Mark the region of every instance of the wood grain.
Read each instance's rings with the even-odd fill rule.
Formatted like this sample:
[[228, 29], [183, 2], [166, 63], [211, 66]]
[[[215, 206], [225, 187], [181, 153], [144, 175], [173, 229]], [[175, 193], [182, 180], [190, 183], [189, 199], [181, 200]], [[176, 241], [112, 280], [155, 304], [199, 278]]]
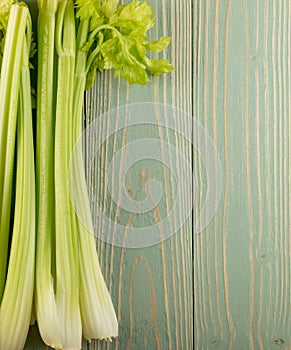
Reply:
[[[194, 253], [195, 349], [290, 349], [290, 189], [291, 185], [290, 178], [290, 87], [291, 83], [290, 70], [290, 2], [282, 0], [277, 1], [245, 0], [237, 1], [225, 0], [195, 1], [194, 11], [198, 20], [197, 43], [194, 47], [194, 66], [197, 72], [193, 99], [196, 103], [195, 116], [210, 134], [221, 156], [224, 168], [224, 186], [223, 197], [218, 211], [213, 221], [203, 233], [194, 239]], [[196, 159], [194, 170], [201, 183], [203, 182], [200, 160]], [[202, 202], [203, 190], [199, 196]], [[196, 215], [200, 212], [198, 204]]]

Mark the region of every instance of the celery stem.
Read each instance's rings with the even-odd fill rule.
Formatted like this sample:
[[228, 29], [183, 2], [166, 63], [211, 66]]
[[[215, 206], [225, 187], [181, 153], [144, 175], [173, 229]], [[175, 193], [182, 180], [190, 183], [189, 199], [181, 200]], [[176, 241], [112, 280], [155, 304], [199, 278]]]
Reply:
[[6, 282], [3, 297], [0, 308], [0, 349], [7, 349], [20, 350], [24, 347], [30, 323], [33, 297], [35, 273], [35, 185], [34, 152], [33, 138], [32, 119], [31, 96], [29, 62], [29, 56], [31, 40], [31, 21], [28, 11], [21, 7], [20, 13], [27, 25], [23, 34], [21, 55], [22, 59], [22, 64], [20, 78], [18, 106], [17, 121], [17, 154], [16, 177], [16, 194], [12, 241]]
[[55, 116], [55, 83], [56, 79], [55, 40], [55, 17], [57, 9], [58, 0], [38, 0], [38, 37], [42, 39], [38, 41], [38, 65], [37, 126], [36, 149], [36, 171], [37, 205], [37, 238], [36, 261], [36, 279], [35, 302], [37, 320], [40, 333], [45, 343], [53, 347], [61, 347], [62, 340], [61, 339], [59, 319], [56, 304], [55, 297], [53, 267], [55, 263], [54, 251], [55, 219], [54, 170], [54, 150]]
[[5, 283], [7, 270], [8, 248], [10, 225], [11, 204], [14, 164], [14, 156], [17, 118], [17, 112], [20, 78], [20, 70], [22, 59], [21, 55], [25, 31], [27, 23], [28, 9], [25, 7], [17, 5], [12, 5], [11, 8], [8, 23], [1, 71], [0, 88], [0, 137], [0, 185], [0, 303], [2, 299]]
[[74, 349], [81, 348], [82, 329], [79, 302], [79, 261], [77, 235], [75, 218], [70, 198], [69, 189], [69, 165], [73, 144], [73, 95], [76, 44], [75, 39], [75, 23], [73, 2], [69, 0], [67, 1], [61, 1], [58, 13], [56, 29], [56, 43], [58, 58], [58, 78], [56, 112], [55, 149], [55, 174], [56, 218], [56, 300], [62, 329], [63, 343], [63, 348]]

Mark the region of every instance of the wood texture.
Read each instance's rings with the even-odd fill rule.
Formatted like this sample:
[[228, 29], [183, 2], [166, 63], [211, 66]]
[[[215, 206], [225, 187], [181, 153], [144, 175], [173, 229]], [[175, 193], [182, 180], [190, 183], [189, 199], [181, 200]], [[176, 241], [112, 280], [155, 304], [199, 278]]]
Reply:
[[[224, 169], [224, 186], [223, 197], [217, 214], [205, 232], [194, 238], [194, 253], [195, 349], [291, 349], [290, 330], [290, 166], [290, 86], [291, 82], [290, 71], [290, 1], [207, 0], [195, 2], [194, 14], [197, 19], [197, 42], [194, 43], [197, 75], [194, 89], [195, 115], [211, 136], [221, 156]], [[194, 169], [198, 177], [202, 179], [198, 160]]]

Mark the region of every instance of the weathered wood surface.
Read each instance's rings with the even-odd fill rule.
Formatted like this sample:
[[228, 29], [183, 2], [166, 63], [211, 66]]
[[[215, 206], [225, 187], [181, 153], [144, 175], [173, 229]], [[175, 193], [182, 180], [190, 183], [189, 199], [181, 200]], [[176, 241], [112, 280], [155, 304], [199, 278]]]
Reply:
[[290, 316], [290, 233], [290, 185], [291, 156], [290, 135], [291, 80], [290, 71], [291, 55], [290, 24], [291, 2], [283, 0], [206, 0], [195, 2], [194, 10], [197, 27], [197, 39], [194, 43], [196, 61], [192, 62], [196, 70], [194, 95], [195, 115], [210, 134], [221, 156], [224, 170], [224, 190], [221, 204], [213, 221], [201, 235], [195, 236], [194, 247], [194, 297], [195, 349], [291, 349]]

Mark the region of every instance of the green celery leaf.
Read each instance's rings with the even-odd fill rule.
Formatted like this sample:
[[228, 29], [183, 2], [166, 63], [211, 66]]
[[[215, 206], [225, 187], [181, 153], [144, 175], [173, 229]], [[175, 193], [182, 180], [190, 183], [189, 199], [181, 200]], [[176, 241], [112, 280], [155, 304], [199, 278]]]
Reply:
[[111, 69], [115, 69], [115, 77], [119, 74], [131, 84], [146, 84], [149, 80], [147, 69], [153, 76], [172, 71], [174, 69], [168, 60], [153, 60], [147, 56], [147, 51], [159, 52], [163, 50], [170, 44], [170, 37], [162, 37], [158, 40], [150, 42], [147, 36], [147, 31], [154, 26], [155, 18], [153, 15], [154, 11], [149, 2], [134, 0], [127, 4], [123, 4], [117, 7], [118, 0], [76, 0], [77, 8], [77, 16], [82, 20], [89, 20], [90, 22], [87, 42], [83, 46], [82, 51], [87, 53], [87, 76], [86, 89], [93, 85], [96, 70]]
[[9, 14], [11, 6], [14, 2], [14, 0], [2, 0], [0, 3], [0, 31], [6, 31], [8, 23]]
[[101, 8], [100, 0], [78, 0], [76, 1], [77, 9], [77, 18], [80, 18], [80, 20], [90, 19], [90, 29], [92, 30], [97, 27], [103, 24], [104, 20], [104, 17], [102, 13]]
[[154, 52], [159, 52], [165, 49], [169, 44], [171, 40], [171, 38], [169, 37], [161, 37], [160, 39], [155, 41], [146, 43], [145, 47], [149, 50], [153, 51]]
[[109, 61], [116, 72], [115, 77], [121, 70], [121, 77], [128, 81], [131, 84], [138, 84], [145, 85], [149, 80], [148, 76], [145, 70], [146, 66], [133, 55], [130, 51], [130, 47], [132, 42], [126, 38], [121, 36], [117, 36], [101, 44], [101, 51], [104, 57], [105, 61]]
[[104, 17], [108, 18], [112, 16], [116, 11], [118, 3], [118, 0], [103, 0], [101, 6], [100, 5], [100, 10], [102, 13]]
[[171, 64], [169, 60], [161, 59], [156, 59], [158, 60], [152, 59], [147, 59], [146, 62], [147, 67], [150, 72], [155, 76], [173, 71], [175, 69]]
[[135, 66], [128, 64], [129, 65], [124, 65], [122, 69], [121, 76], [124, 79], [130, 84], [137, 84], [144, 85], [148, 82], [150, 81], [146, 72], [143, 68], [139, 66]]
[[142, 2], [135, 0], [128, 4], [119, 6], [115, 17], [110, 22], [110, 24], [115, 24], [113, 25], [122, 27], [122, 31], [127, 29], [131, 30], [142, 29], [143, 34], [148, 30], [154, 26], [155, 18], [152, 16], [154, 12], [149, 2]]
[[36, 46], [36, 44], [33, 40], [31, 43], [30, 51], [30, 55], [29, 57], [30, 59], [34, 57], [37, 51]]
[[80, 20], [91, 18], [100, 18], [100, 0], [99, 1], [93, 0], [78, 0], [76, 1], [77, 9], [77, 17], [81, 19]]

